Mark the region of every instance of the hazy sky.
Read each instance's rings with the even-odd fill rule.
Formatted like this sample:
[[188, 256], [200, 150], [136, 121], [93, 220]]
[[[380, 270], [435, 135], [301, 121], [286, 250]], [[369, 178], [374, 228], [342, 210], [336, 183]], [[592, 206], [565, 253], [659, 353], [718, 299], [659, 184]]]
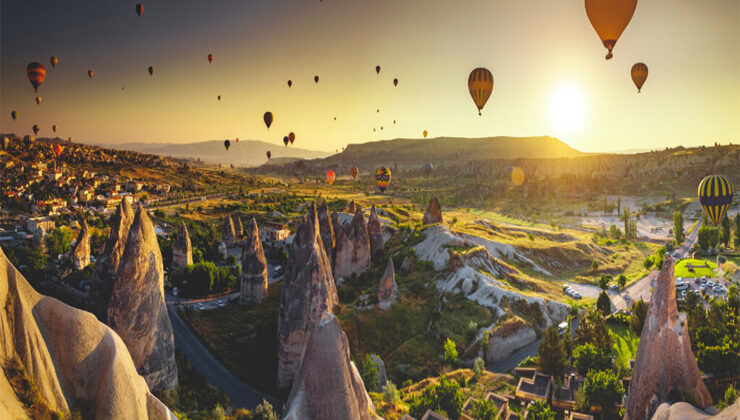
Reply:
[[[613, 60], [605, 61], [606, 52], [586, 17], [583, 0], [487, 0], [483, 1], [381, 0], [225, 0], [211, 1], [175, 0], [143, 1], [144, 15], [136, 17], [134, 0], [6, 0], [1, 2], [0, 99], [2, 132], [28, 133], [35, 122], [41, 126], [40, 136], [51, 136], [51, 124], [58, 124], [58, 136], [93, 143], [110, 143], [158, 141], [187, 142], [215, 139], [259, 139], [279, 144], [289, 131], [297, 133], [296, 147], [329, 151], [354, 142], [401, 137], [420, 137], [423, 130], [434, 136], [555, 135], [581, 151], [603, 151], [740, 141], [740, 0], [639, 0], [633, 19], [615, 47]], [[489, 67], [495, 78], [494, 93], [479, 118], [467, 88], [467, 75], [477, 66]], [[47, 77], [38, 94], [44, 98], [40, 107], [34, 103], [35, 94], [25, 75], [26, 64], [40, 60], [47, 68]], [[630, 80], [630, 67], [639, 60], [649, 65], [649, 77], [640, 95]], [[261, 119], [265, 110], [273, 111], [276, 120], [269, 132]], [[49, 56], [59, 56], [59, 64], [52, 71]], [[20, 113], [17, 122], [10, 118], [11, 109]], [[95, 77], [88, 80], [87, 69], [94, 69]], [[208, 52], [216, 57], [211, 65], [207, 60]], [[375, 73], [376, 63], [383, 67], [379, 76]], [[145, 70], [154, 65], [154, 77]]]

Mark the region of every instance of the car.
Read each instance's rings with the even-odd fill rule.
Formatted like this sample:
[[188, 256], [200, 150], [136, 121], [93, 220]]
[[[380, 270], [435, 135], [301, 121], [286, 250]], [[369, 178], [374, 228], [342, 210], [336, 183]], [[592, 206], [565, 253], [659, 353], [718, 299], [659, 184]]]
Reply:
[[682, 283], [676, 283], [676, 290], [678, 290], [682, 291], [688, 288], [689, 287], [687, 283], [680, 282]]
[[205, 309], [204, 305], [202, 303], [198, 303], [196, 306], [198, 310], [202, 310]]
[[563, 322], [558, 325], [558, 330], [561, 335], [565, 333], [567, 330], [568, 324], [567, 322]]
[[613, 284], [608, 288], [613, 291], [618, 291], [619, 289], [618, 285], [614, 284]]
[[225, 305], [225, 303], [220, 299], [216, 301], [217, 305], [220, 307], [224, 307]]
[[632, 299], [631, 299], [630, 295], [626, 294], [623, 296], [623, 300], [628, 303], [630, 303]]
[[706, 285], [704, 284], [702, 284], [699, 289], [701, 291], [705, 291], [706, 289]]
[[715, 284], [713, 280], [709, 280], [707, 283], [707, 286], [710, 287], [714, 287]]
[[581, 299], [582, 297], [582, 295], [580, 293], [576, 292], [575, 293], [573, 296], [575, 299]]
[[707, 279], [704, 275], [701, 279], [701, 283], [704, 284], [708, 283], [707, 282]]
[[564, 292], [571, 288], [570, 285], [566, 284], [563, 285], [563, 290]]

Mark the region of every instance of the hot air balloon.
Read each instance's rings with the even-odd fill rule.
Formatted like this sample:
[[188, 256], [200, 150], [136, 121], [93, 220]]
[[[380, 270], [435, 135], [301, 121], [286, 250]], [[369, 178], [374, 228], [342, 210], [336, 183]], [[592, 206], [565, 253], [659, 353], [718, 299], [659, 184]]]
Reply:
[[213, 58], [213, 54], [208, 54], [208, 58], [207, 56], [209, 63], [212, 63], [214, 56]]
[[273, 121], [273, 117], [272, 113], [268, 111], [263, 115], [263, 119], [268, 129], [269, 129]]
[[23, 139], [24, 145], [28, 147], [35, 143], [35, 139], [34, 136], [29, 135], [25, 135]]
[[295, 139], [295, 134], [294, 132], [290, 132], [288, 136], [291, 146], [294, 143]]
[[332, 185], [335, 179], [335, 172], [332, 170], [328, 170], [326, 173], [326, 175], [327, 181], [330, 186]]
[[376, 132], [376, 128], [373, 128], [373, 132]]
[[729, 179], [722, 175], [711, 175], [704, 178], [700, 183], [698, 189], [698, 197], [703, 209], [709, 220], [715, 227], [719, 225], [732, 201], [734, 191], [733, 186]]
[[380, 128], [382, 131], [384, 129], [382, 125]]
[[379, 73], [381, 69], [381, 68], [378, 64], [375, 69], [376, 70], [376, 74], [380, 74]]
[[10, 139], [7, 137], [3, 137], [2, 140], [2, 147], [3, 149], [7, 149], [10, 143]]
[[334, 117], [334, 121], [338, 120], [336, 119], [338, 118]]
[[32, 129], [34, 133], [34, 135], [37, 135], [40, 130], [39, 126], [36, 124], [34, 124], [32, 128]]
[[227, 152], [230, 147], [230, 142], [228, 139], [224, 141], [224, 146]]
[[606, 56], [607, 61], [613, 57], [612, 51], [617, 41], [629, 23], [633, 15], [636, 8], [637, 0], [585, 0], [585, 7], [588, 18], [591, 24], [608, 52]]
[[386, 167], [381, 167], [376, 170], [376, 182], [381, 192], [385, 192], [386, 189], [390, 183], [391, 177], [391, 170]]
[[290, 141], [288, 136], [284, 136], [283, 140], [285, 147], [287, 147]]
[[235, 139], [236, 143], [239, 143], [239, 138], [237, 138]]
[[153, 75], [154, 70], [153, 66], [149, 66], [148, 69], [148, 73], [151, 75]]
[[272, 155], [271, 151], [268, 150], [266, 153], [266, 155], [268, 159], [269, 160], [270, 160]]
[[11, 110], [11, 116], [13, 120], [16, 120], [18, 114], [17, 111], [13, 110], [12, 112]]
[[526, 175], [524, 169], [518, 166], [516, 166], [512, 168], [512, 170], [510, 176], [512, 182], [516, 187], [521, 186], [524, 182], [526, 178]]
[[393, 124], [396, 124], [396, 120], [393, 120]]
[[292, 80], [288, 80], [287, 83], [290, 89], [290, 86], [291, 88], [293, 83]]
[[427, 130], [424, 130], [423, 133], [423, 137], [426, 138], [427, 138], [428, 134]]
[[357, 176], [359, 172], [359, 171], [358, 167], [354, 166], [353, 168], [352, 166], [350, 173], [354, 180]]
[[315, 78], [314, 79], [315, 83], [318, 83], [319, 79], [319, 76], [317, 75], [313, 77]]
[[52, 129], [55, 134], [57, 130], [57, 127], [54, 123], [54, 125], [52, 125]]
[[424, 166], [424, 171], [427, 176], [429, 176], [432, 172], [434, 168], [432, 164], [432, 163], [427, 162]]
[[39, 106], [42, 101], [42, 97], [38, 96], [35, 99], [35, 101]]
[[139, 17], [142, 15], [143, 11], [143, 5], [139, 3], [135, 5], [135, 8], [136, 12]]
[[631, 76], [634, 83], [638, 89], [638, 94], [641, 90], [641, 88], [644, 84], [647, 78], [648, 74], [648, 69], [647, 65], [641, 62], [638, 62], [632, 66], [631, 71]]
[[31, 62], [27, 67], [27, 76], [35, 91], [37, 92], [38, 87], [43, 83], [46, 74], [46, 70], [44, 66], [40, 63], [36, 62]]
[[221, 99], [221, 95], [217, 95], [217, 100], [220, 101]]
[[379, 109], [376, 109], [376, 112], [379, 113]]
[[68, 143], [72, 143], [72, 137], [68, 137]]
[[90, 78], [91, 78], [95, 75], [94, 74], [93, 70], [88, 70], [88, 73], [87, 73], [89, 77]]
[[58, 58], [55, 56], [51, 56], [50, 59], [50, 63], [54, 69], [58, 62]]
[[52, 146], [52, 150], [57, 159], [60, 157], [63, 151], [63, 147], [58, 143], [56, 143]]
[[492, 93], [494, 85], [494, 80], [491, 72], [488, 69], [480, 67], [473, 70], [469, 75], [468, 84], [470, 94], [481, 116], [481, 110], [482, 110]]
[[396, 78], [394, 78], [393, 82], [394, 86], [397, 86], [398, 84], [398, 79]]

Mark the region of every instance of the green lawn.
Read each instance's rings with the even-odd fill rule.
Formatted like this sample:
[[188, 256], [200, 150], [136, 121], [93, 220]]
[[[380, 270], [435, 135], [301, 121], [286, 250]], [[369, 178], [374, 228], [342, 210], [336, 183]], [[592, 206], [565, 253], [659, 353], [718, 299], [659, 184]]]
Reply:
[[[700, 277], [704, 276], [711, 277], [715, 276], [716, 263], [710, 260], [688, 259], [684, 259], [675, 264], [675, 277]], [[694, 266], [701, 266], [706, 264], [710, 267], [708, 268], [694, 268], [692, 273], [687, 267], [688, 263]]]
[[640, 337], [633, 332], [629, 327], [623, 325], [609, 324], [609, 328], [613, 335], [615, 342], [613, 349], [617, 358], [616, 362], [618, 366], [625, 368], [629, 368], [629, 361], [636, 357]]

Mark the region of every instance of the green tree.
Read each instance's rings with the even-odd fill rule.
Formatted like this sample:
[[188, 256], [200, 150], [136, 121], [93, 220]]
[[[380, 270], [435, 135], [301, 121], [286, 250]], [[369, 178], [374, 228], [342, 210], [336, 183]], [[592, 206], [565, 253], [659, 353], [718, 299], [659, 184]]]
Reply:
[[555, 420], [555, 413], [547, 402], [538, 400], [537, 400], [528, 406], [527, 411], [527, 420]]
[[740, 213], [737, 213], [734, 218], [735, 231], [734, 236], [734, 247], [740, 249]]
[[253, 420], [278, 420], [278, 417], [274, 410], [272, 405], [268, 401], [264, 400], [254, 410]]
[[603, 315], [601, 311], [592, 308], [579, 322], [574, 339], [574, 344], [579, 345], [591, 343], [598, 348], [605, 354], [611, 354], [612, 347], [615, 342], [606, 323], [606, 319]]
[[390, 381], [388, 381], [387, 384], [382, 387], [382, 391], [383, 399], [386, 403], [391, 404], [395, 403], [396, 401], [400, 400], [400, 394], [396, 386]]
[[483, 358], [479, 357], [475, 359], [473, 367], [474, 377], [477, 380], [485, 369], [485, 362]]
[[470, 405], [470, 411], [471, 417], [477, 420], [496, 420], [496, 415], [498, 410], [496, 406], [492, 401], [473, 399]]
[[543, 338], [538, 347], [539, 366], [542, 372], [557, 378], [563, 375], [568, 365], [568, 361], [567, 354], [559, 333], [557, 327], [553, 326], [545, 330]]
[[606, 412], [611, 412], [614, 406], [621, 400], [624, 390], [621, 380], [611, 371], [591, 371], [586, 375], [583, 387], [584, 396], [588, 406], [598, 406], [602, 407], [601, 418], [603, 419]]
[[603, 274], [602, 274], [599, 280], [599, 287], [604, 291], [608, 289], [609, 285], [609, 284], [613, 279], [613, 277], [609, 275]]
[[731, 223], [726, 212], [721, 221], [718, 241], [726, 247], [728, 247], [730, 243], [731, 233]]
[[424, 389], [421, 394], [414, 395], [410, 402], [409, 414], [416, 418], [421, 418], [427, 410], [443, 411], [450, 418], [456, 419], [460, 417], [465, 398], [457, 381], [448, 379], [444, 376], [440, 378], [440, 385], [431, 385]]
[[452, 366], [456, 365], [458, 358], [458, 352], [455, 343], [448, 337], [443, 345], [442, 359], [445, 364]]
[[734, 388], [731, 384], [725, 391], [724, 395], [721, 401], [717, 404], [717, 408], [721, 410], [735, 403], [740, 396], [740, 391]]
[[627, 282], [627, 278], [626, 275], [622, 274], [620, 274], [620, 276], [618, 278], [618, 284], [620, 288], [624, 288], [625, 287]]
[[596, 304], [596, 308], [604, 314], [604, 316], [608, 316], [611, 312], [611, 302], [608, 295], [606, 291], [602, 291], [598, 296]]
[[647, 315], [648, 305], [640, 298], [635, 304], [633, 308], [632, 313], [630, 320], [630, 326], [633, 331], [638, 335], [640, 335]]
[[673, 230], [674, 240], [677, 245], [681, 244], [684, 238], [683, 223], [684, 223], [682, 214], [679, 210], [673, 213]]
[[56, 258], [57, 255], [66, 253], [70, 249], [73, 238], [72, 231], [66, 227], [61, 227], [53, 230], [47, 237], [47, 245], [50, 256]]
[[611, 363], [609, 357], [591, 343], [586, 343], [575, 348], [573, 353], [574, 357], [574, 364], [578, 373], [585, 376], [590, 370], [606, 370], [611, 367]]
[[621, 217], [624, 222], [624, 229], [625, 235], [627, 240], [633, 239], [635, 239], [631, 237], [630, 230], [631, 232], [630, 225], [630, 211], [629, 207], [625, 207], [625, 208]]
[[360, 375], [362, 379], [366, 389], [369, 391], [376, 391], [379, 387], [380, 384], [379, 379], [379, 369], [377, 365], [373, 360], [370, 354], [366, 354], [360, 365]]

